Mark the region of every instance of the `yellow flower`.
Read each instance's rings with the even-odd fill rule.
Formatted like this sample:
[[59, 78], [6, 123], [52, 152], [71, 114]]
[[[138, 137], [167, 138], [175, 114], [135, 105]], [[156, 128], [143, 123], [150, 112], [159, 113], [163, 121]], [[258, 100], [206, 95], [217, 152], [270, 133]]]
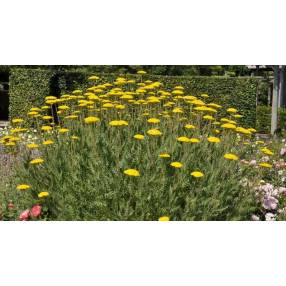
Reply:
[[79, 140], [79, 137], [77, 136], [71, 136], [71, 139], [74, 140]]
[[67, 128], [60, 128], [59, 130], [59, 134], [60, 132], [61, 134], [69, 132], [69, 129]]
[[268, 163], [264, 162], [260, 163], [259, 162], [259, 166], [266, 168], [272, 168], [272, 165]]
[[183, 109], [179, 107], [175, 108], [171, 111], [174, 113], [183, 113]]
[[133, 136], [135, 137], [134, 138], [138, 140], [143, 140], [144, 139], [144, 135], [138, 134], [137, 134]]
[[58, 106], [58, 109], [61, 110], [68, 110], [69, 108], [70, 107], [66, 105], [65, 105]]
[[184, 165], [182, 163], [178, 162], [172, 162], [170, 165], [175, 168], [180, 168]]
[[186, 124], [185, 127], [187, 129], [195, 129], [196, 127], [194, 125], [190, 124]]
[[267, 155], [274, 155], [274, 152], [269, 149], [266, 147], [265, 147], [261, 149], [262, 152]]
[[237, 113], [238, 110], [234, 108], [229, 108], [228, 107], [227, 112], [232, 113]]
[[213, 121], [216, 119], [212, 116], [210, 115], [205, 115], [204, 114], [203, 119]]
[[238, 156], [237, 156], [234, 154], [230, 153], [226, 153], [224, 156], [225, 159], [232, 160], [238, 160], [239, 159]]
[[128, 122], [123, 120], [113, 120], [115, 121], [110, 121], [109, 124], [111, 126], [128, 126]]
[[207, 140], [212, 143], [217, 143], [221, 142], [220, 138], [216, 137], [208, 137]]
[[170, 158], [171, 156], [167, 153], [162, 153], [158, 155], [160, 156], [158, 157], [163, 158]]
[[140, 70], [136, 72], [138, 73], [136, 74], [140, 74], [141, 75], [146, 74], [146, 71]]
[[167, 216], [163, 216], [159, 218], [158, 221], [170, 221], [170, 218]]
[[39, 146], [39, 145], [34, 143], [31, 143], [26, 145], [28, 147], [26, 148], [33, 149], [40, 147]]
[[200, 96], [204, 98], [208, 98], [210, 96], [207, 94], [201, 94]]
[[187, 137], [183, 136], [182, 137], [178, 137], [177, 140], [177, 141], [182, 142], [189, 143], [190, 141], [191, 140]]
[[100, 77], [94, 75], [92, 76], [91, 76], [87, 79], [93, 81], [94, 80], [98, 80], [99, 78]]
[[30, 111], [32, 112], [28, 112], [27, 115], [30, 116], [34, 116], [39, 115], [39, 113], [35, 111]]
[[231, 129], [236, 129], [236, 125], [230, 123], [226, 123], [221, 125], [222, 128]]
[[200, 139], [196, 138], [190, 138], [190, 141], [188, 142], [195, 143], [199, 143], [200, 141]]
[[51, 131], [52, 129], [52, 127], [50, 126], [42, 126], [41, 129], [43, 131]]
[[116, 107], [114, 108], [119, 109], [125, 109], [125, 105], [119, 104], [114, 106]]
[[233, 117], [236, 118], [242, 118], [244, 116], [239, 114], [234, 114]]
[[192, 176], [198, 178], [202, 177], [205, 175], [201, 172], [199, 171], [195, 171], [191, 173]]
[[242, 127], [237, 127], [235, 130], [236, 132], [248, 135], [252, 134], [250, 133], [252, 132], [247, 129]]
[[42, 116], [42, 119], [46, 120], [50, 120], [54, 118], [53, 117], [48, 115], [44, 115], [46, 116]]
[[66, 119], [78, 119], [78, 116], [76, 115], [69, 115], [64, 117]]
[[45, 140], [47, 141], [43, 141], [42, 144], [45, 145], [49, 145], [54, 144], [54, 141], [50, 140]]
[[49, 196], [49, 193], [47, 192], [40, 192], [38, 195], [39, 198], [41, 198]]
[[160, 122], [160, 120], [156, 118], [151, 118], [147, 120], [148, 123], [152, 123], [155, 124]]
[[25, 120], [18, 118], [14, 118], [16, 119], [12, 119], [12, 123], [21, 123]]
[[31, 186], [26, 184], [19, 184], [21, 185], [17, 185], [16, 189], [17, 187], [17, 190], [26, 190], [31, 188]]
[[253, 128], [248, 128], [249, 131], [253, 133], [257, 132], [257, 130]]
[[134, 169], [128, 169], [124, 171], [124, 175], [125, 174], [129, 176], [133, 176], [137, 177], [141, 175], [140, 174], [138, 170]]
[[36, 165], [37, 164], [41, 164], [45, 161], [41, 158], [37, 158], [32, 160], [31, 159], [30, 164]]
[[163, 134], [157, 129], [151, 129], [147, 131], [147, 134], [153, 136], [160, 136]]
[[101, 120], [97, 117], [91, 116], [90, 117], [86, 117], [84, 120], [84, 122], [87, 124], [91, 124], [99, 121]]

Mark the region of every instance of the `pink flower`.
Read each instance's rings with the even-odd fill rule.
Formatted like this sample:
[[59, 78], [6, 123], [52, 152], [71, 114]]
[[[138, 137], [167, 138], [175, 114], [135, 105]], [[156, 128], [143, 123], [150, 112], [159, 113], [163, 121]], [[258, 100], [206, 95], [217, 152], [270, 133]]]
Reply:
[[263, 203], [263, 207], [266, 209], [271, 209], [273, 210], [277, 208], [278, 200], [275, 198], [271, 196], [266, 196], [264, 199]]
[[286, 192], [286, 188], [284, 187], [279, 187], [278, 191], [280, 195], [281, 194], [285, 194]]
[[281, 157], [282, 156], [286, 154], [286, 148], [282, 147], [284, 148], [281, 148], [280, 153]]
[[39, 216], [40, 216], [42, 207], [39, 205], [35, 205], [31, 208], [30, 215], [35, 218]]
[[249, 162], [250, 163], [248, 164], [253, 166], [257, 164], [257, 161], [256, 160], [252, 160]]
[[21, 221], [25, 221], [29, 218], [30, 212], [30, 211], [31, 210], [27, 209], [21, 213], [19, 217], [19, 218]]

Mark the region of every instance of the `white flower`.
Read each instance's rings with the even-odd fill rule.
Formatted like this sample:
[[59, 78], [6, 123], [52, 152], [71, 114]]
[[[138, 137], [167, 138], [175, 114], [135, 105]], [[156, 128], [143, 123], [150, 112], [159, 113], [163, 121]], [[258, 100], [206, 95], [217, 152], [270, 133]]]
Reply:
[[266, 213], [265, 216], [265, 220], [268, 221], [275, 221], [276, 219], [276, 215], [272, 213]]
[[252, 216], [251, 214], [251, 220], [254, 221], [259, 221], [260, 219], [258, 216], [253, 214]]

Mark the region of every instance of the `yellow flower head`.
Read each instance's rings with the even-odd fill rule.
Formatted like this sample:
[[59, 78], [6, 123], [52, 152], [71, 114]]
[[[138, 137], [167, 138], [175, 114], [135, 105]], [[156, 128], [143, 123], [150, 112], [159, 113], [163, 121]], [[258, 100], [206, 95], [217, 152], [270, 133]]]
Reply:
[[45, 161], [41, 158], [37, 158], [32, 160], [31, 159], [30, 164], [34, 165], [39, 164], [41, 164]]
[[203, 119], [213, 121], [216, 119], [212, 116], [210, 115], [205, 115], [204, 114]]
[[238, 156], [237, 156], [234, 154], [230, 153], [226, 153], [224, 156], [225, 159], [232, 160], [238, 160], [239, 159]]
[[217, 143], [221, 142], [220, 138], [216, 137], [211, 137], [213, 136], [209, 137], [208, 136], [207, 140], [212, 143]]
[[129, 176], [133, 176], [136, 177], [140, 176], [140, 174], [138, 170], [134, 169], [128, 169], [124, 171], [124, 175], [125, 174]]
[[146, 71], [140, 70], [136, 72], [138, 73], [136, 74], [140, 74], [141, 75], [146, 74]]
[[266, 147], [265, 147], [261, 149], [262, 152], [267, 155], [274, 155], [274, 152], [269, 149]]
[[205, 175], [201, 172], [199, 171], [195, 171], [191, 173], [192, 176], [198, 178], [202, 177]]
[[190, 138], [189, 142], [194, 143], [199, 143], [200, 141], [200, 139], [196, 138]]
[[221, 127], [227, 129], [236, 129], [236, 125], [235, 125], [231, 123], [224, 123], [226, 124], [222, 124]]
[[163, 216], [159, 218], [158, 221], [170, 221], [170, 218], [167, 216]]
[[42, 119], [46, 120], [50, 120], [54, 118], [53, 117], [48, 115], [44, 115], [46, 116], [42, 116]]
[[272, 165], [266, 162], [261, 162], [263, 163], [259, 163], [259, 166], [266, 168], [272, 168]]
[[45, 145], [49, 145], [54, 144], [54, 141], [50, 140], [45, 140], [47, 141], [43, 141], [42, 144]]
[[16, 124], [17, 123], [21, 123], [25, 120], [18, 118], [14, 118], [16, 119], [12, 119], [12, 123]]
[[41, 129], [43, 131], [51, 131], [53, 128], [50, 126], [42, 126]]
[[155, 124], [160, 122], [160, 120], [156, 118], [151, 118], [147, 120], [148, 123], [152, 123]]
[[45, 191], [46, 192], [40, 192], [38, 195], [39, 198], [43, 198], [49, 196], [49, 193]]
[[162, 135], [161, 131], [160, 131], [157, 129], [151, 129], [147, 131], [147, 134], [153, 136], [161, 136]]
[[79, 137], [77, 136], [71, 136], [71, 139], [74, 140], [79, 140]]
[[113, 120], [115, 121], [110, 121], [109, 124], [111, 126], [128, 126], [128, 122], [123, 120]]
[[135, 139], [139, 140], [143, 140], [144, 139], [144, 135], [139, 134], [135, 134], [134, 137]]
[[239, 111], [237, 109], [233, 108], [229, 108], [228, 107], [227, 112], [232, 113], [236, 113]]
[[252, 132], [247, 129], [242, 127], [238, 127], [234, 130], [237, 132], [243, 134], [250, 135], [251, 133]]
[[97, 80], [100, 78], [98, 76], [92, 75], [94, 76], [90, 76], [88, 79], [88, 80], [93, 81]]
[[69, 132], [69, 129], [67, 128], [60, 128], [58, 132], [62, 134], [65, 133]]
[[17, 185], [16, 189], [17, 187], [17, 190], [26, 190], [31, 188], [31, 186], [26, 184], [19, 184], [21, 185]]
[[191, 140], [187, 137], [183, 136], [180, 137], [179, 138], [178, 136], [177, 141], [182, 142], [189, 143], [190, 141]]
[[163, 153], [159, 154], [159, 157], [162, 158], [170, 158], [171, 157], [170, 154], [166, 153]]
[[96, 123], [97, 122], [101, 120], [97, 117], [91, 116], [90, 117], [86, 117], [84, 120], [85, 123], [88, 124]]
[[190, 124], [186, 124], [185, 127], [187, 129], [195, 129], [196, 127], [194, 125]]
[[179, 162], [172, 162], [170, 165], [175, 168], [182, 168], [183, 164]]

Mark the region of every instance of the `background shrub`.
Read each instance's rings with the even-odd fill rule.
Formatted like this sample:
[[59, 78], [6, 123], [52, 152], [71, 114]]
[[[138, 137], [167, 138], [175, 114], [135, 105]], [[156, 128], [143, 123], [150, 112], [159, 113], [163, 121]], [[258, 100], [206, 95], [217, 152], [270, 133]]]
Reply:
[[[259, 133], [270, 133], [271, 127], [271, 106], [257, 106], [256, 123], [256, 128]], [[278, 125], [277, 129], [284, 130], [286, 130], [286, 109], [281, 107], [278, 111]]]
[[27, 112], [32, 106], [36, 106], [42, 103], [45, 96], [49, 95], [50, 89], [50, 85], [54, 72], [50, 70], [46, 69], [35, 69], [19, 68], [15, 68], [10, 70], [9, 87], [9, 118], [21, 117], [25, 117]]

